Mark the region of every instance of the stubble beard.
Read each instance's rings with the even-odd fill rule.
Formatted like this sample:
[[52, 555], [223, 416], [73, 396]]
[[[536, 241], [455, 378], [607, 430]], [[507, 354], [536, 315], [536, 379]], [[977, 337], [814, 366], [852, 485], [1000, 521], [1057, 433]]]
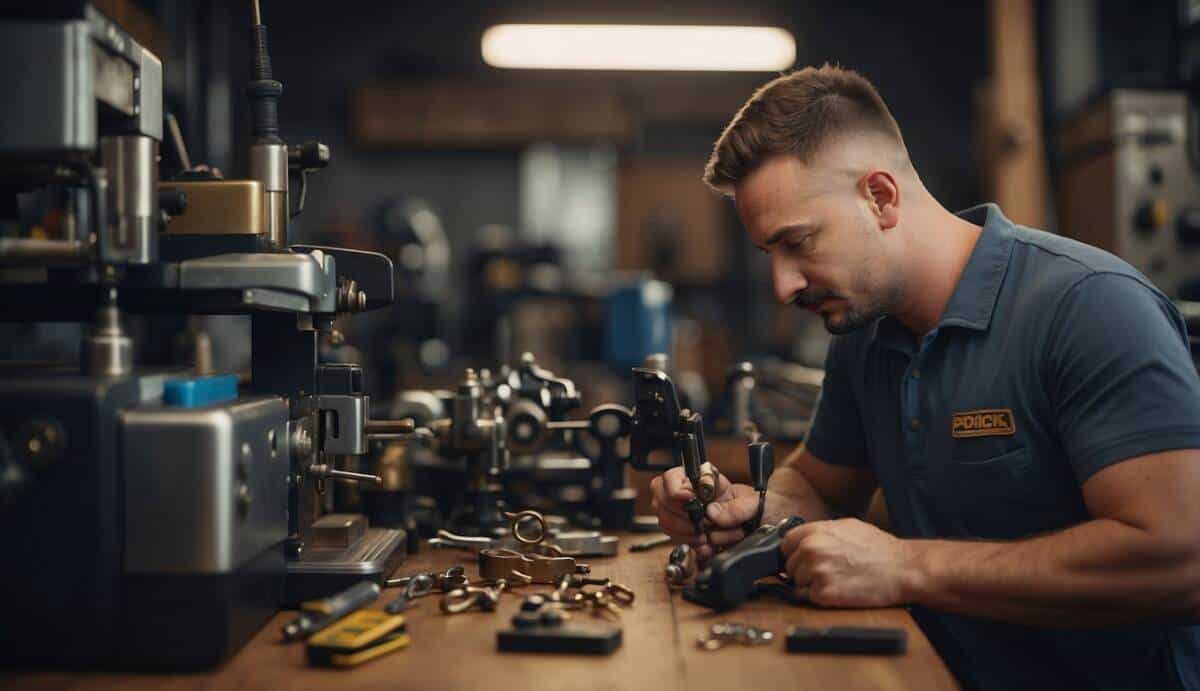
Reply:
[[881, 317], [890, 313], [899, 302], [903, 289], [899, 281], [892, 279], [885, 279], [882, 283], [877, 280], [877, 268], [882, 266], [883, 257], [876, 254], [864, 256], [858, 268], [852, 294], [866, 296], [864, 304], [856, 305], [848, 298], [844, 298], [847, 306], [842, 312], [822, 315], [826, 331], [835, 336], [848, 334], [870, 325]]

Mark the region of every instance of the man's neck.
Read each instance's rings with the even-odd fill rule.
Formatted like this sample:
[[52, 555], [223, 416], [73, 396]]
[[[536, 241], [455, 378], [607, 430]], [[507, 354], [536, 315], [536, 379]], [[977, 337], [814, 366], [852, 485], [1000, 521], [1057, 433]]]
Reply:
[[939, 322], [955, 291], [981, 234], [982, 228], [958, 217], [930, 198], [914, 218], [910, 219], [906, 261], [907, 271], [906, 289], [893, 315], [910, 331], [918, 344]]

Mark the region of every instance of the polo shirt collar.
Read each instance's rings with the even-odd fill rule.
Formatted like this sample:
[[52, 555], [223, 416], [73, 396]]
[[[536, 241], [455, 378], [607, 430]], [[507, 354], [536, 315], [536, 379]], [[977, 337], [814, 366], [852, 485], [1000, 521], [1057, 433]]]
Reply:
[[[997, 205], [989, 203], [976, 206], [956, 213], [960, 217], [983, 228], [961, 277], [938, 323], [938, 328], [945, 326], [958, 326], [983, 332], [988, 329], [1009, 262], [1015, 238], [1014, 225], [1002, 213]], [[875, 321], [870, 327], [870, 341], [880, 340], [882, 344], [907, 349], [911, 347], [911, 337], [900, 322], [889, 315]]]

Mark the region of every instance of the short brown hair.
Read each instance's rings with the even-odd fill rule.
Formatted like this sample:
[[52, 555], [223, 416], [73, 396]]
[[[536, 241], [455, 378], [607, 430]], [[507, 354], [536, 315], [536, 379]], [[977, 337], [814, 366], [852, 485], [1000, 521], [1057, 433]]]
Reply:
[[767, 158], [777, 154], [792, 154], [806, 164], [834, 135], [855, 131], [867, 131], [881, 133], [895, 140], [903, 150], [904, 144], [899, 128], [877, 90], [866, 78], [854, 71], [826, 64], [821, 67], [807, 67], [779, 77], [759, 88], [736, 114], [717, 141], [702, 178], [712, 189], [731, 195], [733, 187]]

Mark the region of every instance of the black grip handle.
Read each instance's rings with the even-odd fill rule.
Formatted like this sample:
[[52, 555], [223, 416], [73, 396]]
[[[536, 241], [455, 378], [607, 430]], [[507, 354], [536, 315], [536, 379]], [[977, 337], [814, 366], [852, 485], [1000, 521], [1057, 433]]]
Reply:
[[728, 551], [718, 554], [698, 576], [693, 587], [684, 591], [684, 596], [688, 599], [716, 610], [725, 610], [737, 607], [746, 600], [758, 579], [780, 573], [786, 566], [780, 547], [784, 536], [792, 529], [804, 523], [804, 518], [793, 516], [775, 525], [764, 525]]
[[761, 492], [765, 491], [770, 477], [773, 473], [775, 465], [773, 446], [768, 442], [755, 442], [748, 444], [749, 468], [751, 483], [755, 490]]

